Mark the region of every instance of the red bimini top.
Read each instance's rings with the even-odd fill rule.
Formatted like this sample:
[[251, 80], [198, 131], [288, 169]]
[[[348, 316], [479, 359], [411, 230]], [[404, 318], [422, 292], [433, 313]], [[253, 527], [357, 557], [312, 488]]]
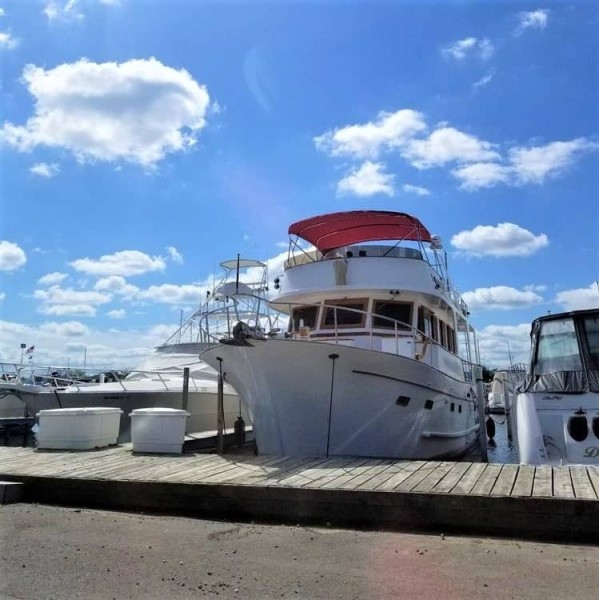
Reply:
[[315, 246], [322, 254], [341, 247], [368, 241], [401, 240], [431, 242], [431, 236], [429, 232], [419, 220], [407, 214], [389, 211], [364, 210], [333, 213], [309, 218], [292, 224], [289, 228], [289, 235], [296, 235]]

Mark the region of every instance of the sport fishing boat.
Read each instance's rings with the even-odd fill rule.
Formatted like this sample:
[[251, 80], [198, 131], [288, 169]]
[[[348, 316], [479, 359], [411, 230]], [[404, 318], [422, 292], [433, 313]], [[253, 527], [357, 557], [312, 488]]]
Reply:
[[[43, 409], [86, 407], [117, 407], [123, 410], [118, 441], [126, 441], [130, 435], [130, 413], [133, 409], [152, 407], [182, 408], [185, 367], [189, 369], [187, 410], [190, 414], [187, 424], [188, 431], [199, 432], [216, 429], [217, 411], [218, 373], [198, 358], [200, 353], [218, 342], [223, 336], [231, 335], [233, 324], [240, 320], [255, 324], [252, 330], [260, 332], [263, 323], [270, 327], [269, 316], [264, 317], [268, 277], [266, 265], [260, 261], [239, 258], [221, 263], [224, 273], [221, 281], [210, 291], [202, 304], [177, 330], [171, 337], [124, 378], [113, 372], [101, 372], [98, 383], [71, 378], [67, 368], [10, 365], [3, 363], [0, 367], [0, 372], [13, 373], [10, 381], [0, 379], [0, 393], [9, 393], [21, 400], [33, 416]], [[241, 414], [247, 423], [247, 416], [240, 406], [238, 395], [232, 387], [224, 383], [224, 406], [225, 428], [231, 428], [236, 418]]]
[[535, 464], [570, 465], [578, 464], [599, 465], [599, 308], [547, 315], [533, 321], [531, 332], [531, 356], [525, 380], [518, 393], [512, 413], [520, 464]]
[[273, 280], [279, 293], [270, 306], [290, 316], [288, 332], [271, 337], [255, 335], [240, 322], [234, 327], [234, 336], [200, 355], [208, 364], [227, 373], [227, 379], [239, 393], [252, 422], [259, 453], [294, 456], [350, 456], [421, 458], [459, 457], [477, 443], [479, 424], [476, 390], [472, 367], [479, 362], [475, 332], [468, 323], [469, 309], [449, 281], [440, 237], [432, 236], [419, 220], [405, 213], [366, 210], [326, 214], [291, 224], [289, 254], [282, 277]]

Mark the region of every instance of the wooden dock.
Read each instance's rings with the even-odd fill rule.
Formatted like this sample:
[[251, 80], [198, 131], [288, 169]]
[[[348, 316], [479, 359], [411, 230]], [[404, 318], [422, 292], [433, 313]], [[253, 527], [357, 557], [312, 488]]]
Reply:
[[419, 530], [597, 542], [599, 538], [599, 469], [595, 467], [540, 467], [460, 462], [404, 461], [357, 458], [303, 459], [265, 456], [197, 454], [169, 455], [132, 454], [130, 444], [91, 451], [42, 451], [29, 448], [0, 447], [0, 479], [24, 482], [24, 500], [32, 502], [138, 511], [152, 511], [205, 517], [292, 523], [305, 522], [396, 530]]

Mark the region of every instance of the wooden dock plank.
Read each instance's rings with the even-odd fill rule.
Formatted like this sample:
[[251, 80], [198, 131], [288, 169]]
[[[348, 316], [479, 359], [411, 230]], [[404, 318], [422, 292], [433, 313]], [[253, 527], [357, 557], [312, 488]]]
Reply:
[[372, 459], [357, 459], [343, 467], [335, 470], [328, 475], [303, 486], [309, 488], [318, 488], [325, 489], [329, 488], [333, 489], [337, 487], [338, 484], [352, 479], [361, 472], [359, 468], [369, 468], [372, 464]]
[[437, 485], [441, 482], [443, 478], [447, 475], [454, 465], [456, 463], [448, 462], [442, 462], [418, 484], [410, 491], [421, 493], [429, 492]]
[[597, 496], [594, 488], [592, 484], [586, 467], [582, 466], [575, 466], [570, 468], [570, 472], [574, 489], [574, 492], [577, 499], [583, 499], [596, 500]]
[[552, 468], [546, 465], [540, 465], [536, 467], [535, 472], [532, 494], [533, 497], [551, 497], [553, 493]]
[[352, 461], [351, 459], [345, 458], [329, 458], [311, 467], [292, 476], [286, 480], [285, 485], [300, 487], [325, 475], [333, 469], [340, 468]]
[[512, 490], [511, 496], [516, 496], [527, 497], [532, 496], [533, 484], [534, 483], [535, 467], [531, 465], [520, 465], [518, 471], [517, 477]]
[[495, 484], [501, 472], [503, 465], [493, 464], [487, 464], [485, 469], [481, 474], [478, 480], [472, 489], [470, 494], [484, 496], [489, 495]]
[[599, 497], [599, 467], [591, 466], [587, 466], [587, 472], [594, 488], [595, 493], [598, 499]]
[[357, 489], [373, 491], [391, 491], [415, 473], [422, 467], [428, 463], [421, 461], [403, 461], [386, 469], [380, 476], [376, 476], [358, 487]]
[[450, 493], [457, 495], [469, 494], [478, 481], [481, 475], [484, 471], [486, 467], [486, 463], [471, 463], [468, 469], [452, 489]]
[[454, 463], [449, 472], [430, 490], [434, 493], [450, 493], [453, 488], [455, 487], [462, 477], [470, 467], [470, 463], [464, 462], [460, 462]]
[[[427, 461], [422, 463], [418, 469], [411, 473], [408, 477], [401, 480], [396, 486], [392, 488], [393, 491], [404, 492], [410, 492], [422, 481], [439, 466], [440, 463], [436, 461]], [[391, 483], [390, 482], [391, 480], [384, 485]]]
[[270, 474], [261, 484], [267, 487], [278, 486], [287, 486], [289, 481], [296, 475], [323, 463], [329, 459], [319, 458], [293, 458], [288, 465], [287, 465], [279, 471]]
[[242, 463], [236, 463], [234, 469], [223, 470], [221, 473], [216, 473], [210, 476], [202, 477], [202, 483], [215, 484], [221, 483], [226, 484], [230, 484], [243, 485], [243, 479], [255, 481], [262, 480], [269, 471], [274, 471], [279, 463], [285, 460], [285, 457], [270, 457], [270, 460], [262, 464]]
[[356, 489], [363, 484], [370, 480], [374, 477], [383, 474], [393, 464], [387, 460], [373, 460], [370, 465], [366, 465], [356, 468], [356, 473], [354, 477], [344, 480], [336, 482], [336, 489]]
[[505, 464], [502, 469], [490, 493], [491, 496], [510, 496], [513, 487], [518, 473], [518, 465], [512, 464]]
[[553, 467], [553, 496], [561, 498], [575, 498], [575, 495], [569, 468], [567, 467]]

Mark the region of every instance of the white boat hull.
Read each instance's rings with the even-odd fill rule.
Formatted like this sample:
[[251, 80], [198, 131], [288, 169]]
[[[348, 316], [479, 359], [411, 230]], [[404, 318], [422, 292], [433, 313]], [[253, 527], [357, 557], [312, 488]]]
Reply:
[[[36, 415], [40, 410], [58, 408], [95, 407], [116, 407], [122, 409], [119, 437], [119, 443], [130, 441], [130, 412], [136, 409], [153, 407], [182, 408], [182, 388], [164, 389], [147, 389], [147, 382], [139, 382], [140, 386], [145, 384], [145, 389], [135, 386], [137, 382], [127, 383], [127, 391], [123, 390], [118, 383], [101, 384], [76, 391], [66, 389], [22, 385], [16, 386], [15, 393], [25, 404], [31, 414]], [[217, 403], [216, 384], [210, 381], [211, 385], [203, 390], [189, 390], [187, 411], [191, 414], [187, 422], [187, 431], [194, 432], [217, 430]], [[229, 389], [224, 395], [225, 426], [231, 428], [239, 414], [239, 397]], [[248, 423], [246, 414], [241, 414]]]
[[478, 442], [478, 425], [474, 385], [450, 377], [424, 363], [398, 355], [326, 343], [285, 339], [253, 340], [247, 346], [222, 344], [203, 353], [200, 358], [217, 369], [221, 357], [226, 379], [240, 394], [251, 419], [259, 452], [263, 454], [295, 456], [361, 456], [429, 459], [462, 455]]

